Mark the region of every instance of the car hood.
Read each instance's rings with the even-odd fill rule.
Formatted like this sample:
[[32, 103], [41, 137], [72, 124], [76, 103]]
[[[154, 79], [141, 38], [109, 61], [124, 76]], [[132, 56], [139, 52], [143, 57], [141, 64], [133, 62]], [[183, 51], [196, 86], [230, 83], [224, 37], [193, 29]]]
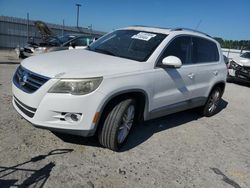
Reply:
[[148, 67], [149, 63], [144, 62], [140, 62], [127, 59], [99, 53], [87, 50], [77, 49], [75, 50], [66, 50], [48, 53], [28, 58], [22, 61], [21, 65], [25, 68], [33, 72], [47, 77], [54, 78], [80, 78], [95, 77], [111, 75], [126, 73], [136, 72], [141, 71], [147, 67]]
[[243, 58], [239, 56], [240, 57], [233, 58], [233, 62], [234, 61], [239, 64], [239, 65], [244, 66], [250, 67], [250, 59], [244, 58]]
[[54, 36], [54, 34], [50, 29], [44, 22], [40, 21], [35, 21], [34, 24], [36, 28], [39, 32], [41, 34], [42, 38], [46, 38], [45, 39], [51, 36]]

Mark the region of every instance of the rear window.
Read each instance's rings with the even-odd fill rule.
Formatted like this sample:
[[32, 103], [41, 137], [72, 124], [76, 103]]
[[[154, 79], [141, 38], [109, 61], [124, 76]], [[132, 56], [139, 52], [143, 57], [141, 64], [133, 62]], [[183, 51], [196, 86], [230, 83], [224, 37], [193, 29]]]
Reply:
[[192, 61], [195, 63], [201, 63], [214, 62], [219, 61], [219, 55], [217, 45], [213, 42], [206, 39], [195, 37], [193, 37], [193, 48]]

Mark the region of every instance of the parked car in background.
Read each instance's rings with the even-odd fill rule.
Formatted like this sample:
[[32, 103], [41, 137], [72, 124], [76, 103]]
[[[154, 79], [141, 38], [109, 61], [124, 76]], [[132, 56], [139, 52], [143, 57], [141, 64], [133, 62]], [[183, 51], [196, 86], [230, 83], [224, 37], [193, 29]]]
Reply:
[[45, 42], [38, 44], [30, 44], [25, 47], [22, 49], [20, 49], [20, 57], [23, 58], [24, 58], [45, 53], [50, 52], [63, 50], [74, 49], [83, 49], [85, 48], [92, 43], [95, 39], [91, 37], [87, 36], [79, 36], [71, 35], [68, 35], [60, 37], [57, 38], [51, 37], [51, 39]]
[[234, 80], [242, 81], [250, 83], [250, 52], [246, 52], [244, 53], [238, 57], [236, 57], [231, 60], [228, 65], [228, 79], [229, 81]]
[[89, 45], [95, 40], [97, 40], [95, 38], [91, 36], [81, 35], [74, 35], [70, 34], [62, 36], [56, 36], [47, 26], [44, 22], [38, 21], [36, 23], [35, 21], [35, 26], [39, 32], [42, 38], [38, 41], [34, 41], [32, 38], [25, 47], [16, 49], [16, 52], [20, 58], [24, 58], [44, 53], [55, 51], [71, 49], [78, 48], [76, 49], [83, 48], [87, 48], [85, 47]]
[[35, 40], [31, 38], [28, 43], [24, 47], [19, 49], [19, 57], [24, 58], [43, 53], [47, 52], [48, 49], [52, 47], [58, 47], [62, 45], [64, 43], [75, 38], [77, 36], [73, 35], [66, 35], [64, 36], [59, 36], [61, 37], [54, 36], [50, 36], [46, 38], [41, 38], [41, 39], [37, 41], [33, 41]]
[[219, 43], [206, 34], [197, 31], [185, 29], [169, 29], [134, 26], [111, 32], [90, 45], [86, 50], [70, 50], [51, 53], [29, 58], [21, 62], [15, 73], [12, 86], [13, 94], [13, 104], [16, 110], [26, 119], [37, 127], [55, 131], [84, 136], [98, 135], [99, 141], [103, 146], [113, 150], [118, 150], [124, 145], [132, 129], [139, 121], [148, 120], [184, 110], [198, 107], [203, 115], [208, 117], [216, 114], [224, 91], [227, 74], [227, 70]]

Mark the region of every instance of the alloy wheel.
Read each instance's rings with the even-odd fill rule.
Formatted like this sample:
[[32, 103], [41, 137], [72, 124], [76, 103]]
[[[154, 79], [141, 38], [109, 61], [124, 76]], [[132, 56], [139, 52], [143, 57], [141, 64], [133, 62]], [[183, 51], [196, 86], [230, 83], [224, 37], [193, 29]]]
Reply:
[[208, 110], [210, 113], [215, 111], [217, 109], [220, 99], [220, 92], [219, 90], [215, 90], [211, 96], [209, 100]]
[[124, 141], [127, 137], [133, 124], [135, 115], [135, 107], [134, 105], [130, 105], [125, 112], [122, 117], [121, 125], [120, 126], [118, 132], [118, 137], [117, 135], [118, 143], [120, 144], [124, 142]]

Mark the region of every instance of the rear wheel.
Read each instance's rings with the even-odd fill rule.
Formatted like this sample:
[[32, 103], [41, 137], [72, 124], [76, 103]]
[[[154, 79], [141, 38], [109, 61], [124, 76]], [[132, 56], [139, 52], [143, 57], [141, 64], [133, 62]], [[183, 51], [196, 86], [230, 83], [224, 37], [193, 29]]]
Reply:
[[214, 88], [210, 94], [204, 107], [203, 108], [202, 112], [204, 116], [208, 117], [212, 116], [217, 113], [218, 107], [221, 101], [222, 93], [222, 89], [219, 87], [215, 87], [217, 88]]
[[134, 99], [126, 99], [114, 105], [113, 106], [107, 113], [106, 117], [104, 117], [103, 125], [98, 134], [99, 142], [105, 147], [115, 151], [119, 150], [126, 141], [132, 127], [133, 126], [136, 119], [136, 103]]

